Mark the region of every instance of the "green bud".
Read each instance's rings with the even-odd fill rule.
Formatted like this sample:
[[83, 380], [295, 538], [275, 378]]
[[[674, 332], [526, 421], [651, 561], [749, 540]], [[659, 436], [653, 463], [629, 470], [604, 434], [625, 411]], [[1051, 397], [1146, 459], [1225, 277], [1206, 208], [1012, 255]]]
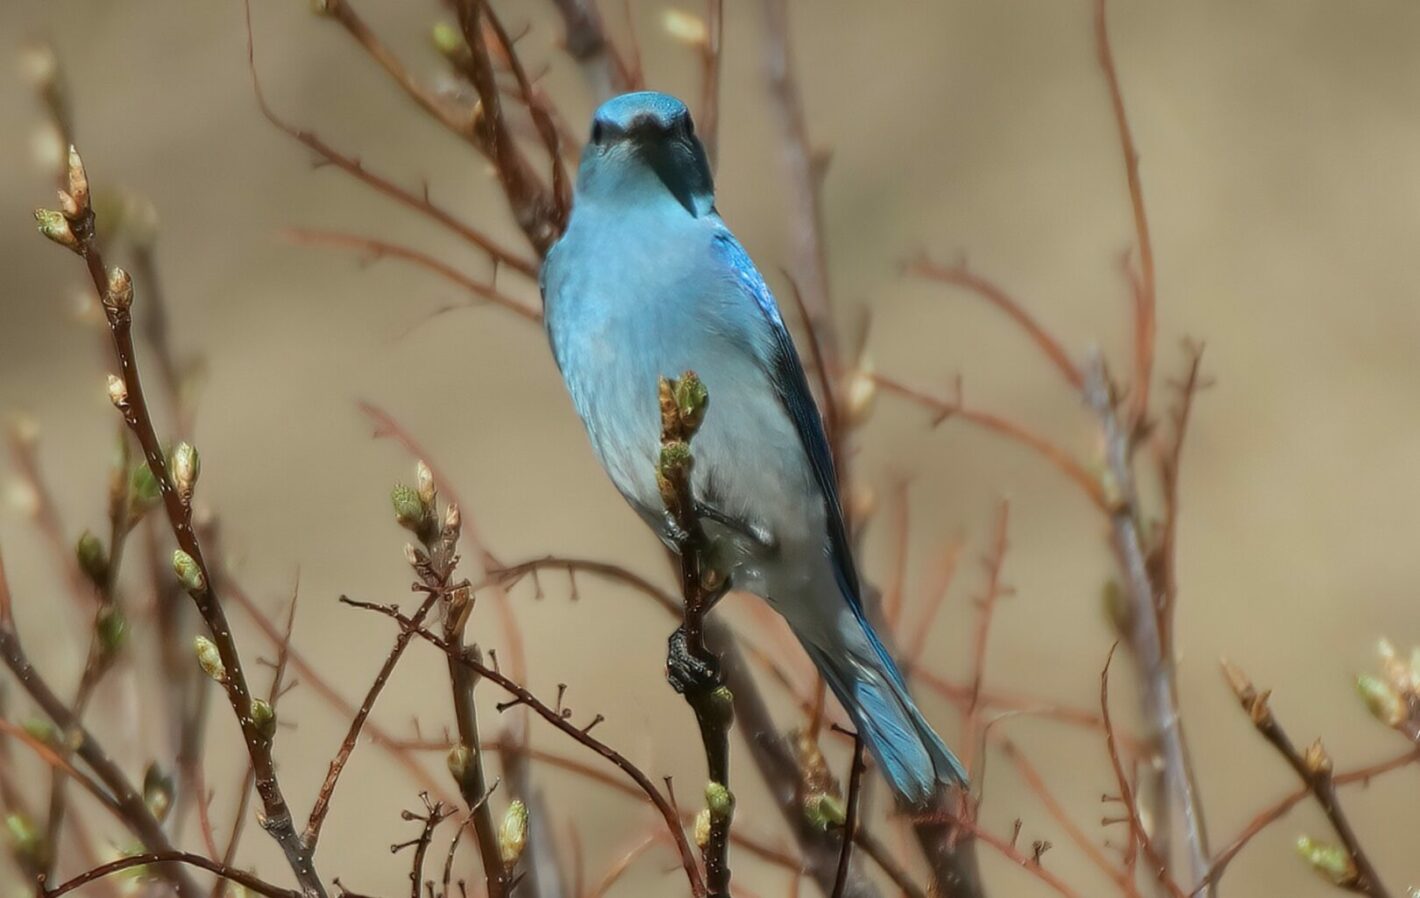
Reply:
[[75, 552], [80, 569], [95, 586], [103, 586], [107, 580], [109, 565], [107, 554], [102, 543], [92, 532], [85, 530], [81, 535], [76, 545]]
[[48, 719], [37, 717], [28, 717], [22, 723], [23, 729], [33, 738], [46, 744], [54, 744], [57, 740], [58, 734], [53, 724]]
[[662, 445], [659, 464], [662, 474], [667, 477], [672, 477], [689, 468], [693, 459], [688, 443], [676, 440], [667, 442]]
[[1102, 586], [1101, 601], [1106, 618], [1116, 633], [1122, 636], [1129, 634], [1133, 625], [1133, 610], [1128, 599], [1117, 580], [1110, 579]]
[[467, 745], [459, 744], [452, 747], [447, 754], [447, 766], [456, 783], [462, 786], [473, 762], [474, 754]]
[[526, 805], [520, 800], [514, 800], [508, 806], [499, 829], [498, 838], [500, 855], [506, 868], [511, 869], [518, 861], [526, 846], [528, 834], [528, 813]]
[[131, 277], [125, 270], [119, 267], [114, 267], [109, 272], [108, 287], [102, 300], [103, 305], [107, 308], [122, 311], [129, 309], [132, 304], [134, 292]]
[[733, 793], [724, 785], [713, 781], [707, 784], [705, 792], [706, 806], [712, 818], [716, 820], [729, 820], [733, 814], [735, 803]]
[[199, 664], [204, 673], [216, 682], [226, 682], [226, 672], [217, 647], [208, 637], [198, 635], [194, 640], [195, 653]]
[[455, 57], [465, 45], [458, 29], [447, 23], [441, 22], [435, 24], [432, 30], [432, 41], [435, 48], [443, 57]]
[[1374, 676], [1363, 674], [1357, 677], [1356, 682], [1357, 689], [1370, 712], [1374, 717], [1389, 727], [1397, 727], [1407, 716], [1405, 704], [1400, 695], [1388, 684]]
[[1337, 886], [1348, 887], [1357, 881], [1358, 875], [1351, 858], [1341, 846], [1329, 843], [1317, 842], [1304, 835], [1299, 837], [1296, 844], [1298, 852], [1316, 872]]
[[417, 490], [403, 484], [396, 484], [390, 494], [396, 520], [402, 526], [418, 534], [422, 534], [427, 518], [427, 509]]
[[200, 458], [196, 449], [190, 443], [181, 442], [172, 450], [171, 463], [173, 479], [180, 496], [186, 501], [190, 500], [194, 486], [200, 471]]
[[692, 435], [697, 431], [704, 418], [708, 403], [708, 392], [703, 383], [694, 372], [688, 371], [674, 384], [673, 393], [678, 414], [687, 434]]
[[156, 762], [151, 762], [145, 772], [143, 787], [144, 801], [149, 810], [160, 824], [165, 821], [172, 806], [175, 790], [173, 778], [162, 769]]
[[275, 709], [265, 700], [257, 698], [252, 700], [250, 714], [251, 720], [257, 731], [264, 738], [269, 741], [275, 736], [277, 721]]
[[709, 845], [711, 831], [711, 817], [708, 809], [701, 809], [697, 814], [694, 820], [693, 835], [696, 845], [703, 850]]
[[78, 248], [78, 240], [63, 213], [56, 210], [36, 209], [34, 213], [38, 228], [41, 234], [52, 241], [67, 248], [74, 249]]
[[824, 831], [843, 826], [846, 822], [846, 810], [841, 800], [829, 793], [815, 793], [807, 796], [804, 801], [804, 809], [806, 817], [813, 826]]
[[174, 571], [183, 587], [189, 591], [194, 593], [203, 591], [206, 586], [205, 578], [199, 566], [194, 558], [183, 550], [179, 549], [174, 551], [172, 563]]
[[47, 854], [45, 848], [43, 835], [30, 819], [19, 813], [10, 813], [5, 818], [6, 830], [9, 841], [15, 853], [35, 863], [43, 862]]
[[126, 640], [129, 630], [129, 624], [121, 610], [116, 605], [108, 604], [101, 609], [96, 619], [95, 630], [99, 646], [106, 656], [111, 657], [121, 649]]

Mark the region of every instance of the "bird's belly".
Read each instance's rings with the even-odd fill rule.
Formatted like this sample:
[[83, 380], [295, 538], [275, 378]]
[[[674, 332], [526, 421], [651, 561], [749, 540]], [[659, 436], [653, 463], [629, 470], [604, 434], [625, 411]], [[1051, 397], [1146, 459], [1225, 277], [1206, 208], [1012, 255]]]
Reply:
[[[598, 327], [569, 332], [560, 348], [572, 398], [586, 425], [594, 451], [616, 486], [648, 523], [665, 536], [663, 504], [654, 477], [660, 446], [658, 380], [694, 370], [707, 387], [710, 402], [703, 425], [692, 441], [692, 484], [696, 498], [742, 527], [703, 521], [716, 555], [740, 587], [765, 595], [765, 568], [804, 553], [821, 554], [826, 532], [825, 508], [800, 439], [766, 373], [741, 343], [711, 334], [688, 340], [682, 328], [661, 326], [654, 321], [621, 324], [613, 320]], [[672, 334], [675, 339], [657, 339], [657, 333]]]

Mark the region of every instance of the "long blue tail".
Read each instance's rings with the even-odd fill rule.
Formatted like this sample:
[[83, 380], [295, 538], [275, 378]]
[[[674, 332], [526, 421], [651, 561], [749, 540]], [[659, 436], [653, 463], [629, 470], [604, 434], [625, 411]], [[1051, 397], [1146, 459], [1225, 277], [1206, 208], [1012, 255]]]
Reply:
[[857, 728], [866, 745], [899, 799], [913, 806], [924, 806], [941, 784], [967, 785], [968, 776], [961, 764], [922, 715], [907, 690], [901, 674], [867, 623], [860, 620], [861, 640], [849, 634], [836, 646], [803, 645]]

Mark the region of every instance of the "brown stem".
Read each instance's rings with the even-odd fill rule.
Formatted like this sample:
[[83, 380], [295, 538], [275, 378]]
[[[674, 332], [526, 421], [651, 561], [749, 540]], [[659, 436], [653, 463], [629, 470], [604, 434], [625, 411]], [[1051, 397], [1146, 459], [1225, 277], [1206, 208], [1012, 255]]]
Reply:
[[204, 857], [186, 852], [171, 850], [163, 850], [133, 855], [98, 866], [51, 889], [42, 886], [38, 894], [43, 898], [57, 898], [89, 883], [107, 876], [137, 867], [157, 865], [161, 868], [169, 865], [180, 864], [196, 867], [238, 884], [251, 891], [269, 898], [302, 898], [302, 892], [278, 887], [242, 870], [232, 868]]
[[[252, 716], [252, 699], [238, 649], [193, 526], [190, 496], [181, 496], [168, 470], [167, 456], [152, 420], [138, 367], [132, 328], [132, 286], [125, 272], [107, 269], [95, 237], [93, 212], [86, 202], [67, 221], [77, 242], [75, 250], [83, 259], [104, 308], [124, 389], [115, 402], [140, 446], [146, 462], [158, 484], [169, 524], [179, 547], [193, 562], [197, 575], [187, 588], [218, 650], [226, 674], [222, 683], [241, 731], [256, 777], [256, 787], [263, 801], [266, 829], [282, 848], [303, 891], [324, 898], [325, 890], [300, 840], [279, 783], [272, 754], [272, 738], [262, 733]], [[85, 177], [78, 155], [71, 150], [71, 179]], [[111, 283], [124, 284], [111, 289]]]
[[[129, 782], [122, 770], [75, 718], [63, 701], [53, 692], [28, 660], [13, 629], [0, 626], [0, 656], [20, 684], [40, 708], [69, 739], [77, 744], [73, 751], [87, 765], [110, 792], [127, 825], [146, 847], [159, 852], [170, 852], [173, 848], [163, 830], [146, 805], [141, 795]], [[199, 893], [196, 885], [186, 873], [169, 864], [158, 867], [159, 872], [176, 886], [182, 898], [195, 898]]]
[[[692, 850], [681, 828], [677, 811], [668, 799], [635, 764], [588, 732], [572, 723], [557, 710], [543, 702], [525, 688], [496, 670], [469, 656], [426, 628], [411, 628], [424, 640], [435, 646], [458, 663], [508, 692], [518, 705], [526, 706], [558, 730], [619, 768], [632, 779], [657, 808], [677, 848], [693, 894], [699, 898], [704, 898], [705, 887]], [[410, 619], [401, 614], [396, 606], [380, 605], [341, 597], [342, 602], [351, 606], [380, 613], [407, 627]]]
[[[1257, 731], [1284, 759], [1306, 786], [1339, 839], [1350, 860], [1351, 870], [1348, 878], [1337, 883], [1344, 888], [1376, 898], [1389, 898], [1390, 894], [1361, 844], [1357, 835], [1339, 804], [1331, 760], [1318, 740], [1305, 753], [1299, 752], [1272, 712], [1269, 702], [1270, 691], [1258, 691], [1240, 669], [1224, 660], [1223, 666], [1226, 677]], [[1212, 883], [1211, 870], [1205, 875], [1205, 883], [1210, 887]]]
[[1153, 360], [1156, 338], [1156, 305], [1155, 264], [1138, 163], [1138, 158], [1122, 97], [1122, 93], [1108, 34], [1106, 10], [1106, 0], [1095, 0], [1095, 34], [1098, 58], [1106, 79], [1122, 152], [1140, 262], [1140, 272], [1137, 280], [1131, 279], [1135, 302], [1135, 379], [1132, 392], [1133, 405], [1131, 417], [1134, 428], [1142, 427], [1147, 418], [1151, 387]]
[[[667, 512], [675, 526], [675, 550], [679, 560], [682, 597], [682, 632], [687, 650], [705, 667], [706, 682], [687, 685], [676, 684], [696, 716], [706, 759], [709, 790], [719, 789], [733, 808], [733, 794], [729, 789], [729, 731], [733, 718], [731, 694], [721, 685], [724, 676], [717, 657], [708, 647], [705, 637], [706, 616], [725, 590], [724, 574], [706, 564], [708, 542], [697, 513], [691, 481], [692, 459], [671, 463], [667, 455], [677, 448], [688, 454], [708, 401], [694, 372], [687, 372], [677, 382], [662, 377], [659, 384], [663, 451], [656, 473]], [[711, 807], [708, 838], [702, 849], [708, 898], [729, 898], [730, 871], [728, 856], [731, 811]], [[680, 393], [699, 389], [700, 395], [689, 411]]]
[[1023, 330], [1072, 387], [1082, 390], [1084, 383], [1083, 375], [1059, 340], [1032, 315], [1023, 304], [995, 282], [974, 273], [961, 263], [948, 266], [936, 263], [923, 255], [909, 263], [908, 271], [930, 280], [961, 287], [976, 294], [1001, 311]]
[[[302, 837], [303, 842], [311, 853], [315, 852], [323, 823], [327, 815], [340, 775], [358, 743], [361, 732], [381, 692], [412, 638], [412, 630], [402, 630], [396, 637], [394, 645], [386, 658], [353, 718], [347, 732], [330, 764], [326, 777], [319, 790]], [[413, 615], [416, 625], [420, 624], [433, 608], [439, 597], [439, 593], [431, 592]]]
[[861, 788], [861, 778], [864, 767], [863, 745], [861, 736], [855, 733], [848, 789], [848, 795], [841, 850], [830, 898], [843, 898], [847, 884], [852, 847], [858, 830], [858, 817]]

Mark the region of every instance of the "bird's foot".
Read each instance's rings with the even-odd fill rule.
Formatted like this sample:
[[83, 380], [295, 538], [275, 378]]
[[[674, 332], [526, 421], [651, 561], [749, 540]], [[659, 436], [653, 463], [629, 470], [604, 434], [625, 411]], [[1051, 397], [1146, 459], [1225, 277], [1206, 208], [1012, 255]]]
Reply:
[[699, 657], [690, 650], [683, 627], [677, 627], [669, 637], [667, 660], [668, 680], [677, 693], [684, 695], [688, 693], [710, 691], [721, 685], [718, 664]]

